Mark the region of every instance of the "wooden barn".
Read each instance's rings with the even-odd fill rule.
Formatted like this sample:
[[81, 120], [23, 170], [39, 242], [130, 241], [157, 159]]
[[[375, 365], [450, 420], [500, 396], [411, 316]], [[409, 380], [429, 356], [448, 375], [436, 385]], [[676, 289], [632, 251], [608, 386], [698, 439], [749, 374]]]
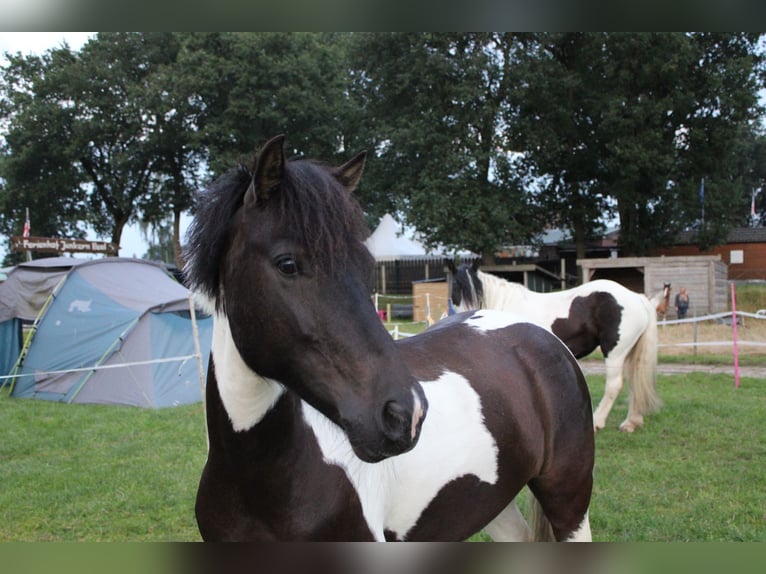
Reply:
[[717, 255], [728, 265], [728, 280], [750, 280], [755, 279], [766, 280], [766, 227], [757, 227], [755, 228], [735, 228], [729, 234], [725, 244], [716, 247], [708, 251], [702, 252], [696, 243], [693, 232], [685, 232], [679, 235], [677, 241], [673, 246], [656, 250], [652, 255], [667, 256], [684, 256]]
[[600, 279], [611, 279], [637, 292], [644, 293], [651, 297], [661, 292], [664, 283], [671, 283], [671, 308], [668, 318], [675, 318], [675, 313], [672, 307], [673, 300], [680, 287], [685, 287], [690, 298], [690, 316], [698, 316], [727, 310], [728, 302], [727, 294], [728, 282], [727, 266], [720, 255], [711, 255], [650, 257], [622, 257], [591, 259], [578, 259], [577, 264], [582, 267], [584, 282]]

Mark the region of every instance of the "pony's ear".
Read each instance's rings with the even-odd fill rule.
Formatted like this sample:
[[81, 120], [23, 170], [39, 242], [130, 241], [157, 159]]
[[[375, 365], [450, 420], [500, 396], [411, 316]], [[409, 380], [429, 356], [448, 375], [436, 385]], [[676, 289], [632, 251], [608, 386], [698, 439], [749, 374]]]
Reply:
[[359, 153], [350, 160], [337, 168], [333, 169], [333, 174], [343, 186], [347, 188], [352, 193], [357, 187], [362, 176], [365, 164], [366, 156], [366, 152], [364, 151]]
[[457, 273], [457, 271], [453, 260], [451, 259], [445, 259], [444, 262], [448, 269], [453, 275]]
[[244, 199], [246, 206], [254, 205], [257, 199], [267, 200], [272, 192], [282, 181], [284, 174], [285, 159], [283, 147], [285, 136], [279, 135], [266, 142], [256, 156], [253, 169], [253, 177]]

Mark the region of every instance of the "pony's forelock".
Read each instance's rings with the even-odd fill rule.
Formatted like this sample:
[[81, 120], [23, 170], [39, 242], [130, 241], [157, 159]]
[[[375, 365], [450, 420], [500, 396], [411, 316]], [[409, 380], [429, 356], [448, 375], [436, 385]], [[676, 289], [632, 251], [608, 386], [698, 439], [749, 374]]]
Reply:
[[[293, 160], [286, 162], [284, 176], [279, 188], [265, 200], [263, 208], [272, 210], [282, 227], [288, 230], [313, 258], [313, 266], [332, 272], [347, 268], [352, 260], [353, 265], [372, 268], [372, 258], [363, 243], [369, 233], [360, 207], [353, 195], [340, 184], [327, 166], [311, 160]], [[242, 203], [253, 176], [250, 167], [240, 164], [214, 181], [197, 195], [197, 212], [187, 234], [185, 277], [191, 289], [200, 292], [217, 306], [220, 302], [220, 267], [226, 252], [233, 218]]]

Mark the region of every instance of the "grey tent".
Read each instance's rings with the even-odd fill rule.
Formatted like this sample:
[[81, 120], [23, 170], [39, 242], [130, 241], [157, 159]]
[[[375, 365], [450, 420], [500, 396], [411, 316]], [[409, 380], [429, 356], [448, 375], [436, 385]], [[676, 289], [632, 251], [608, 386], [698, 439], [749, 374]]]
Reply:
[[[13, 383], [11, 397], [34, 398], [74, 403], [123, 404], [153, 408], [198, 402], [202, 397], [187, 289], [170, 276], [161, 265], [138, 259], [107, 258], [81, 263], [69, 269], [45, 309]], [[198, 319], [200, 352], [204, 370], [209, 354], [213, 319], [199, 315]]]
[[[10, 375], [22, 348], [22, 325], [33, 323], [38, 316], [53, 292], [72, 267], [85, 262], [86, 260], [61, 257], [53, 257], [22, 263], [9, 270], [6, 280], [0, 286], [0, 376]], [[0, 379], [0, 386], [9, 381], [9, 379]]]

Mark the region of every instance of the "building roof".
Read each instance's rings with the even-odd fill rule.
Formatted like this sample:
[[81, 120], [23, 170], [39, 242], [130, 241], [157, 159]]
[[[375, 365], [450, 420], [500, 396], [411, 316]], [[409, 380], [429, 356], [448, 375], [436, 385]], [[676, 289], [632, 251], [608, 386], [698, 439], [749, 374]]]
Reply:
[[[766, 227], [754, 227], [750, 228], [735, 228], [731, 230], [726, 239], [726, 244], [739, 243], [766, 243]], [[676, 245], [688, 245], [697, 243], [697, 235], [696, 231], [685, 231], [678, 234], [676, 241]]]

